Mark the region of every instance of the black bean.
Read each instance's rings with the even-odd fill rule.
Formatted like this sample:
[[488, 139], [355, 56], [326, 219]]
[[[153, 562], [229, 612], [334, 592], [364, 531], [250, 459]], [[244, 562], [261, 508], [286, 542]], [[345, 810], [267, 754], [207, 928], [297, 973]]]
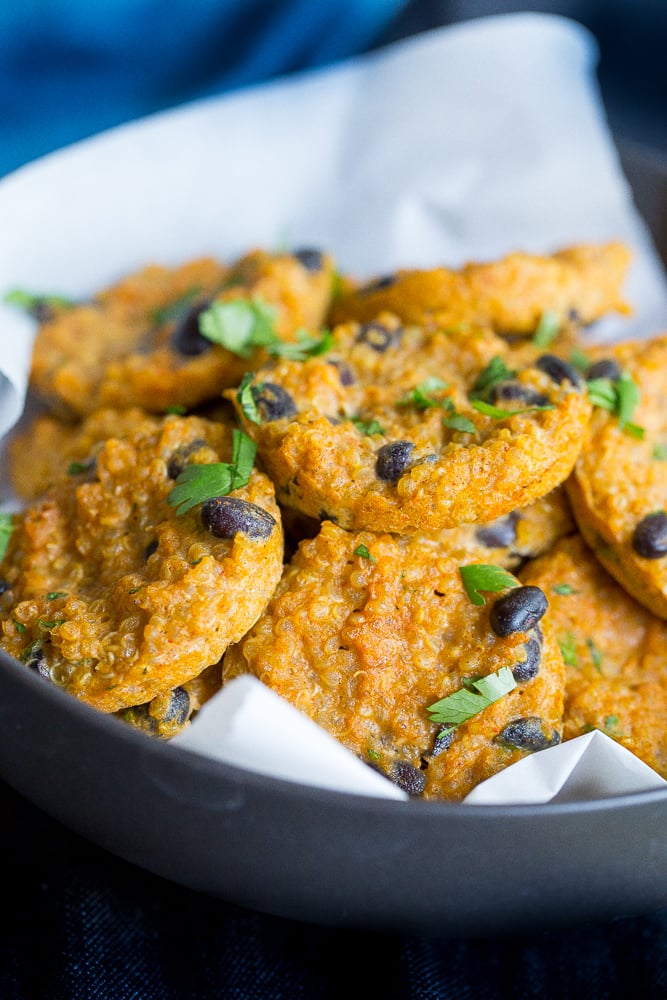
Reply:
[[399, 480], [409, 466], [414, 448], [414, 443], [407, 441], [398, 441], [383, 445], [377, 452], [375, 470], [378, 478], [390, 482], [395, 482]]
[[512, 512], [506, 515], [476, 529], [476, 539], [482, 544], [489, 548], [502, 547], [509, 547], [516, 541], [516, 525], [520, 518], [518, 512]]
[[44, 651], [41, 642], [39, 641], [34, 644], [25, 657], [24, 662], [27, 667], [37, 672], [39, 676], [50, 681], [50, 674]]
[[552, 381], [559, 385], [563, 382], [568, 382], [578, 389], [583, 389], [585, 384], [583, 379], [573, 367], [567, 362], [553, 354], [546, 353], [540, 356], [535, 363], [535, 367], [550, 377]]
[[544, 593], [541, 589], [535, 586], [528, 585], [514, 588], [495, 601], [490, 612], [490, 623], [493, 630], [498, 636], [504, 637], [517, 632], [522, 632], [530, 630], [544, 614], [548, 606], [548, 602]]
[[328, 360], [328, 363], [337, 369], [341, 385], [346, 387], [355, 384], [356, 379], [350, 367], [345, 361], [337, 359]]
[[305, 269], [311, 272], [317, 272], [321, 270], [323, 265], [323, 253], [318, 249], [307, 247], [298, 250], [294, 252], [293, 256], [303, 265]]
[[193, 454], [201, 448], [206, 446], [206, 441], [203, 439], [196, 439], [186, 444], [182, 445], [173, 452], [167, 464], [167, 470], [168, 476], [172, 479], [176, 479], [184, 470], [187, 464], [187, 459]]
[[488, 395], [491, 403], [498, 405], [510, 402], [519, 402], [526, 406], [544, 406], [549, 404], [549, 399], [544, 394], [540, 393], [528, 386], [514, 380], [510, 380], [495, 384]]
[[188, 718], [190, 711], [190, 698], [186, 689], [180, 686], [173, 689], [170, 693], [168, 704], [164, 712], [163, 719], [164, 722], [174, 722], [180, 726], [184, 725]]
[[209, 307], [209, 302], [200, 302], [192, 306], [177, 325], [172, 335], [172, 345], [179, 353], [185, 356], [197, 356], [203, 354], [213, 346], [212, 342], [201, 334], [199, 326], [200, 314]]
[[540, 751], [556, 745], [560, 742], [560, 734], [554, 729], [547, 735], [544, 730], [545, 724], [540, 717], [524, 717], [512, 721], [504, 727], [494, 740], [497, 744], [530, 752]]
[[212, 497], [205, 501], [201, 510], [201, 520], [204, 527], [216, 537], [230, 539], [240, 532], [253, 539], [268, 539], [276, 526], [276, 522], [272, 515], [257, 505], [239, 498], [228, 496]]
[[455, 727], [451, 726], [441, 728], [436, 735], [434, 741], [432, 750], [429, 756], [434, 757], [439, 755], [450, 747], [454, 739], [455, 731]]
[[640, 557], [648, 559], [657, 559], [667, 555], [667, 514], [663, 511], [656, 511], [644, 517], [637, 525], [632, 536], [632, 548]]
[[617, 361], [612, 358], [604, 358], [592, 364], [586, 371], [586, 379], [589, 380], [601, 378], [606, 378], [612, 381], [618, 381], [622, 373], [621, 368]]
[[377, 352], [382, 353], [399, 340], [401, 331], [400, 328], [396, 329], [389, 329], [385, 325], [378, 322], [372, 322], [362, 325], [355, 340], [359, 343], [365, 344]]
[[0, 578], [0, 595], [1, 595], [8, 591], [12, 589], [12, 585], [5, 580]]
[[518, 662], [514, 667], [512, 671], [514, 679], [518, 682], [524, 682], [532, 679], [538, 674], [541, 663], [542, 648], [541, 637], [541, 632], [536, 628], [536, 635], [530, 638], [523, 646], [526, 656], [525, 660]]
[[268, 382], [264, 382], [251, 388], [251, 392], [257, 409], [263, 422], [269, 422], [279, 419], [293, 416], [298, 412], [293, 399], [280, 385]]
[[372, 281], [367, 284], [360, 290], [362, 294], [371, 294], [375, 292], [389, 287], [395, 283], [397, 277], [393, 274], [388, 274]]
[[147, 561], [150, 557], [153, 554], [157, 551], [158, 547], [158, 541], [154, 539], [146, 546], [145, 553], [145, 560]]
[[422, 795], [426, 785], [426, 777], [425, 773], [408, 762], [404, 761], [396, 761], [391, 768], [390, 778], [393, 782], [410, 796], [415, 797]]

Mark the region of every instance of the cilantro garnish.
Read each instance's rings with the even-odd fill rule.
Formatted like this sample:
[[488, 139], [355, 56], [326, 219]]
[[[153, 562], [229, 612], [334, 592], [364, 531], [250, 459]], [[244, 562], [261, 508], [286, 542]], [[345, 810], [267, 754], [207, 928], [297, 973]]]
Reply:
[[455, 726], [466, 721], [513, 690], [517, 686], [510, 667], [502, 667], [496, 672], [472, 681], [469, 687], [464, 687], [428, 707], [432, 723]]
[[584, 373], [589, 369], [591, 362], [587, 355], [581, 350], [577, 348], [573, 348], [570, 354], [569, 360], [572, 366], [579, 372]]
[[275, 309], [257, 297], [251, 300], [237, 298], [213, 303], [199, 315], [199, 328], [202, 335], [206, 338], [243, 358], [250, 357], [254, 348], [267, 346], [275, 343], [278, 339], [274, 326]]
[[551, 310], [545, 310], [541, 316], [537, 327], [534, 333], [532, 340], [535, 345], [543, 348], [549, 345], [555, 339], [558, 334], [560, 326], [560, 321], [558, 315]]
[[236, 398], [245, 417], [251, 422], [257, 424], [261, 424], [261, 420], [252, 389], [253, 372], [249, 372], [244, 375], [236, 393]]
[[514, 377], [517, 371], [507, 368], [503, 359], [499, 356], [494, 356], [478, 376], [473, 385], [470, 394], [470, 399], [486, 399], [491, 389], [498, 384]]
[[406, 393], [405, 395], [396, 405], [400, 407], [413, 406], [420, 410], [443, 405], [443, 401], [438, 399], [433, 399], [433, 394], [447, 388], [447, 383], [433, 375], [420, 383], [413, 389]]
[[165, 412], [168, 415], [183, 415], [187, 413], [187, 409], [184, 405], [180, 404], [174, 404], [166, 407]]
[[569, 666], [578, 667], [578, 659], [576, 649], [576, 643], [574, 635], [569, 631], [566, 636], [558, 639], [558, 643], [564, 663]]
[[586, 638], [586, 644], [590, 652], [593, 664], [596, 669], [601, 672], [602, 654], [595, 644], [592, 638]]
[[253, 466], [256, 452], [256, 444], [241, 431], [234, 429], [233, 434], [232, 459], [231, 463], [191, 464], [186, 467], [176, 480], [177, 484], [167, 496], [167, 502], [173, 507], [177, 508], [177, 515], [182, 515], [197, 505], [213, 497], [226, 495], [248, 483]]
[[8, 304], [13, 305], [38, 318], [46, 311], [61, 308], [72, 308], [75, 304], [71, 299], [62, 296], [45, 294], [34, 294], [21, 289], [14, 289], [7, 292], [2, 299]]
[[0, 559], [4, 558], [5, 553], [13, 530], [13, 518], [11, 513], [0, 513]]
[[351, 421], [358, 430], [363, 434], [367, 436], [371, 436], [375, 434], [385, 435], [385, 431], [381, 425], [377, 420], [373, 419], [365, 421], [360, 418], [351, 418]]
[[667, 461], [667, 445], [661, 443], [657, 443], [653, 445], [651, 456], [653, 460], [660, 461]]
[[531, 406], [513, 410], [509, 410], [497, 407], [480, 399], [471, 400], [472, 407], [482, 414], [500, 420], [509, 418], [524, 413], [532, 411], [542, 411], [554, 409], [554, 404], [548, 404], [537, 406]]
[[175, 300], [162, 306], [157, 307], [151, 311], [151, 318], [155, 325], [160, 326], [168, 322], [174, 321], [180, 318], [188, 311], [193, 300], [200, 292], [199, 288], [195, 287], [188, 290]]
[[72, 476], [84, 474], [94, 468], [95, 464], [95, 459], [92, 459], [86, 462], [82, 462], [74, 461], [69, 464], [67, 470], [67, 474]]
[[65, 597], [67, 596], [67, 592], [59, 591], [55, 591], [46, 593], [46, 598], [50, 601], [55, 599]]
[[605, 409], [617, 417], [620, 428], [635, 437], [641, 439], [645, 433], [644, 428], [634, 423], [630, 419], [639, 401], [639, 389], [629, 373], [623, 371], [616, 382], [606, 378], [591, 379], [587, 383], [588, 395], [593, 405]]
[[310, 357], [320, 356], [330, 350], [333, 344], [333, 335], [330, 330], [323, 330], [319, 337], [310, 336], [306, 331], [300, 329], [296, 331], [297, 341], [292, 343], [280, 341], [277, 337], [275, 342], [266, 345], [269, 354], [276, 357], [283, 357], [289, 360], [303, 361]]
[[605, 717], [604, 723], [605, 729], [612, 730], [616, 729], [619, 724], [619, 720], [616, 714]]
[[516, 579], [508, 572], [499, 566], [484, 564], [471, 564], [458, 567], [467, 594], [471, 602], [476, 605], [485, 605], [485, 599], [480, 592], [499, 592], [519, 585]]
[[561, 584], [557, 584], [552, 587], [553, 592], [558, 595], [569, 595], [577, 593], [578, 591], [568, 583], [563, 583]]
[[354, 554], [357, 555], [374, 563], [376, 562], [376, 560], [369, 551], [366, 545], [360, 544], [354, 549]]
[[470, 419], [459, 413], [455, 413], [450, 416], [443, 418], [442, 422], [444, 426], [452, 430], [470, 434], [476, 434], [477, 430], [476, 426]]

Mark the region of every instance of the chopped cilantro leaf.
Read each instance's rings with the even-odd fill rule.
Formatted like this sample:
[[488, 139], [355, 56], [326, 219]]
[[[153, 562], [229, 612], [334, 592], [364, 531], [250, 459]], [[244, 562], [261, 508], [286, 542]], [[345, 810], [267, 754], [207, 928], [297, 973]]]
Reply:
[[360, 544], [354, 549], [354, 554], [375, 563], [376, 561], [375, 559], [369, 551], [366, 545]]
[[508, 572], [499, 566], [484, 564], [471, 564], [458, 567], [467, 595], [472, 603], [478, 605], [485, 605], [485, 600], [481, 592], [499, 592], [519, 585], [516, 579]]
[[500, 408], [479, 399], [474, 399], [471, 403], [473, 408], [482, 414], [500, 420], [509, 418], [526, 412], [550, 410], [554, 408], [553, 404], [526, 407], [514, 410], [509, 410]]
[[275, 309], [257, 297], [251, 300], [237, 298], [215, 302], [201, 313], [199, 320], [199, 328], [202, 335], [206, 338], [243, 358], [250, 357], [254, 348], [276, 344], [278, 340], [274, 325]]
[[454, 413], [452, 416], [444, 417], [442, 422], [444, 426], [450, 429], [464, 433], [473, 434], [477, 434], [477, 429], [475, 425], [470, 419], [459, 413]]
[[53, 600], [59, 598], [66, 597], [68, 592], [58, 591], [54, 591], [46, 594], [47, 600]]
[[653, 460], [660, 461], [667, 461], [667, 445], [661, 443], [657, 443], [653, 445], [651, 456]]
[[602, 655], [601, 651], [596, 646], [592, 638], [588, 637], [586, 641], [586, 644], [590, 652], [594, 667], [599, 671], [601, 671]]
[[641, 439], [645, 433], [644, 428], [634, 423], [630, 419], [639, 401], [639, 389], [629, 373], [623, 371], [615, 383], [609, 379], [603, 378], [592, 379], [587, 382], [587, 388], [589, 397], [594, 406], [607, 410], [617, 417], [620, 428], [634, 437]]
[[572, 348], [569, 359], [572, 366], [581, 373], [585, 373], [589, 369], [591, 362], [587, 355], [581, 350], [577, 348]]
[[570, 595], [579, 592], [568, 583], [563, 583], [561, 584], [557, 584], [552, 587], [552, 591], [556, 594], [561, 595]]
[[310, 357], [320, 356], [330, 350], [333, 344], [333, 334], [328, 330], [324, 330], [320, 337], [313, 337], [303, 330], [296, 330], [297, 341], [291, 343], [278, 340], [267, 345], [267, 350], [270, 355], [278, 357], [283, 357], [289, 360], [303, 361]]
[[256, 444], [242, 432], [236, 429], [233, 432], [232, 463], [191, 464], [186, 467], [176, 480], [177, 484], [167, 496], [167, 503], [176, 508], [179, 516], [201, 503], [213, 497], [226, 495], [248, 483], [253, 466], [256, 452]]
[[558, 643], [564, 663], [569, 666], [575, 667], [578, 666], [578, 659], [576, 649], [576, 643], [574, 635], [569, 631], [566, 636], [558, 639]]
[[517, 371], [508, 368], [503, 360], [500, 356], [494, 356], [478, 376], [473, 384], [470, 395], [470, 399], [487, 399], [490, 391], [494, 386], [513, 377]]
[[184, 405], [180, 404], [172, 404], [174, 405], [166, 406], [165, 413], [169, 415], [183, 415], [187, 413], [187, 409]]
[[245, 417], [251, 422], [257, 424], [261, 424], [261, 420], [252, 391], [253, 372], [248, 372], [243, 377], [236, 394], [236, 398]]
[[428, 378], [407, 393], [396, 405], [400, 407], [409, 406], [413, 406], [420, 410], [443, 405], [442, 400], [432, 398], [433, 394], [447, 388], [447, 383], [434, 376]]
[[358, 430], [363, 434], [367, 436], [371, 436], [375, 434], [385, 435], [385, 432], [381, 425], [377, 420], [373, 419], [366, 421], [359, 418], [351, 418], [351, 421]]
[[43, 314], [55, 309], [72, 308], [75, 304], [73, 300], [62, 296], [45, 294], [34, 294], [21, 289], [14, 289], [7, 292], [3, 297], [3, 301], [10, 305], [14, 305], [37, 318], [42, 318]]
[[13, 518], [11, 513], [0, 513], [0, 559], [3, 559], [13, 530]]
[[560, 326], [560, 321], [558, 315], [551, 310], [545, 310], [542, 314], [532, 339], [535, 345], [542, 348], [547, 347], [555, 339], [558, 334]]
[[466, 721], [511, 691], [517, 686], [510, 667], [502, 667], [496, 672], [475, 680], [453, 693], [428, 707], [432, 722], [441, 725], [458, 725]]

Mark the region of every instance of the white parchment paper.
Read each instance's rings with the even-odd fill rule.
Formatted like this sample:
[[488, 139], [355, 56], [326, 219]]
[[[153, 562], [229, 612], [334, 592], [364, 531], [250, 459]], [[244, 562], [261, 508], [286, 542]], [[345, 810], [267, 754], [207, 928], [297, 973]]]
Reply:
[[[466, 261], [492, 259], [517, 249], [544, 254], [576, 242], [624, 240], [635, 252], [626, 290], [635, 310], [632, 319], [610, 316], [594, 330], [598, 340], [646, 336], [661, 330], [667, 322], [667, 282], [644, 221], [638, 216], [605, 117], [596, 80], [597, 47], [587, 31], [571, 20], [543, 14], [514, 14], [480, 19], [429, 32], [360, 59], [216, 99], [199, 102], [116, 129], [37, 161], [0, 181], [0, 295], [14, 288], [81, 299], [147, 263], [176, 264], [208, 253], [226, 261], [253, 247], [316, 245], [331, 250], [343, 272], [366, 278], [400, 267], [458, 266]], [[195, 752], [295, 780], [367, 794], [404, 795], [252, 678], [239, 678], [211, 700], [176, 743]], [[586, 796], [646, 787], [646, 767], [602, 734], [537, 754], [493, 779], [492, 794], [536, 802], [560, 793], [583, 761], [593, 760], [601, 781], [586, 784]], [[0, 435], [12, 429], [24, 409], [34, 325], [14, 308], [0, 302]], [[522, 768], [519, 791], [503, 777]]]

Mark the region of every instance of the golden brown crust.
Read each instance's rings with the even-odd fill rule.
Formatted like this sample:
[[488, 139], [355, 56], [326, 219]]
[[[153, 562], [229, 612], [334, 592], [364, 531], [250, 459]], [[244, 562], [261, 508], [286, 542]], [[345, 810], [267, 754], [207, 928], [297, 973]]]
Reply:
[[549, 256], [515, 252], [498, 261], [468, 263], [458, 270], [441, 267], [424, 270], [403, 268], [386, 280], [356, 288], [341, 296], [332, 307], [332, 323], [354, 320], [368, 322], [384, 310], [393, 311], [404, 323], [445, 328], [465, 323], [487, 326], [497, 331], [528, 336], [534, 333], [544, 312], [551, 311], [564, 322], [574, 313], [580, 325], [588, 325], [609, 312], [629, 313], [630, 309], [622, 291], [631, 258], [629, 248], [619, 241], [605, 244], [583, 244], [565, 248]]
[[[289, 401], [287, 416], [261, 412], [252, 420], [235, 393], [229, 393], [247, 434], [255, 440], [264, 466], [274, 482], [280, 502], [314, 518], [329, 518], [346, 528], [409, 533], [440, 530], [478, 521], [486, 522], [526, 506], [561, 485], [573, 468], [592, 409], [583, 387], [555, 379], [533, 366], [515, 374], [513, 381], [524, 394], [538, 398], [539, 406], [516, 401], [503, 405], [513, 414], [500, 417], [479, 412], [469, 393], [476, 379], [491, 359], [507, 356], [507, 347], [489, 331], [471, 330], [447, 334], [411, 328], [397, 329], [385, 315], [382, 328], [396, 338], [382, 353], [358, 341], [367, 331], [357, 323], [335, 329], [332, 354], [302, 362], [282, 361], [255, 374], [251, 391], [260, 404], [266, 390]], [[389, 478], [379, 465], [387, 448], [403, 447], [410, 453], [402, 474]], [[441, 385], [429, 394], [432, 406], [410, 403], [410, 393], [437, 371]]]
[[207, 257], [173, 268], [151, 265], [97, 294], [93, 302], [62, 311], [39, 328], [35, 343], [30, 384], [50, 409], [66, 417], [81, 417], [100, 407], [137, 407], [160, 414], [175, 406], [191, 409], [219, 395], [223, 388], [237, 384], [247, 370], [266, 360], [265, 352], [257, 350], [254, 362], [213, 343], [203, 342], [198, 353], [185, 352], [178, 345], [178, 325], [213, 300], [260, 299], [275, 310], [276, 334], [289, 340], [300, 327], [317, 328], [322, 321], [331, 299], [333, 264], [330, 257], [323, 255], [321, 269], [315, 272], [305, 267], [295, 256], [252, 251], [229, 268]]
[[639, 402], [630, 419], [643, 431], [643, 437], [623, 428], [615, 414], [596, 406], [582, 450], [566, 486], [579, 529], [599, 560], [628, 592], [662, 618], [667, 618], [667, 554], [660, 558], [645, 558], [636, 552], [632, 542], [635, 529], [646, 516], [667, 509], [667, 408], [665, 404], [665, 373], [667, 369], [667, 335], [660, 335], [649, 340], [628, 342], [604, 349], [604, 356], [615, 360], [633, 379], [639, 389]]
[[563, 651], [566, 664], [566, 694], [563, 739], [571, 739], [593, 728], [604, 731], [665, 777], [667, 773], [667, 624], [629, 595], [605, 570], [578, 534], [557, 543], [549, 553], [526, 565], [518, 574], [523, 583], [539, 586], [549, 598], [549, 608], [545, 616], [550, 622]]
[[229, 649], [223, 660], [223, 682], [249, 671], [330, 732], [353, 752], [397, 781], [396, 769], [407, 768], [409, 782], [425, 780], [425, 798], [461, 799], [478, 782], [525, 755], [527, 751], [503, 745], [497, 738], [508, 723], [528, 717], [540, 719], [549, 738], [557, 740], [561, 728], [564, 670], [558, 646], [547, 627], [541, 642], [541, 663], [537, 674], [455, 729], [450, 747], [433, 756], [434, 741], [441, 727], [429, 720], [428, 706], [462, 688], [466, 679], [478, 678], [526, 660], [526, 643], [537, 630], [498, 637], [490, 626], [489, 616], [495, 595], [482, 607], [472, 604], [463, 587], [458, 564], [434, 541], [363, 532], [352, 534], [326, 521], [316, 538], [302, 542], [286, 571], [268, 608], [244, 640]]
[[239, 529], [232, 539], [215, 537], [202, 524], [198, 507], [181, 516], [166, 501], [175, 481], [170, 477], [170, 460], [185, 453], [192, 463], [230, 462], [232, 433], [226, 426], [191, 417], [166, 417], [157, 431], [152, 420], [124, 439], [110, 438], [98, 452], [94, 471], [55, 484], [43, 498], [15, 517], [16, 523], [1, 570], [7, 588], [0, 599], [3, 648], [79, 698], [107, 713], [143, 703], [195, 677], [218, 660], [228, 645], [239, 639], [262, 612], [281, 574], [283, 550], [282, 531], [272, 485], [264, 475], [253, 470], [248, 484], [230, 495], [259, 506], [275, 520], [267, 537], [253, 538]]

